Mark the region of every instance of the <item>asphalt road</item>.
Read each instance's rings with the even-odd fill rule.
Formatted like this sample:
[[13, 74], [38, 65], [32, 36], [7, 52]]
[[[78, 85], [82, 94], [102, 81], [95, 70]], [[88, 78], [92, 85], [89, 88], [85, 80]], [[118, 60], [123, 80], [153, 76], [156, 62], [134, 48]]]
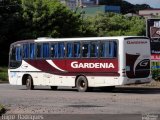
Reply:
[[[25, 86], [14, 86], [7, 84], [0, 84], [0, 103], [5, 105], [7, 111], [5, 115], [16, 114], [38, 114], [49, 115], [48, 119], [54, 117], [52, 115], [60, 114], [59, 119], [67, 118], [67, 116], [71, 115], [71, 117], [75, 118], [75, 116], [82, 116], [77, 118], [83, 118], [84, 115], [87, 119], [92, 118], [92, 120], [97, 117], [100, 119], [104, 116], [105, 119], [107, 114], [113, 119], [114, 117], [121, 118], [120, 116], [126, 116], [126, 118], [134, 116], [133, 119], [137, 118], [142, 119], [143, 114], [144, 115], [152, 114], [156, 115], [160, 114], [160, 88], [142, 88], [120, 87], [116, 87], [115, 91], [111, 92], [104, 92], [99, 89], [96, 89], [91, 92], [86, 92], [84, 93], [78, 92], [74, 89], [68, 88], [64, 88], [60, 87], [57, 91], [53, 91], [48, 87], [41, 87], [39, 86], [35, 87], [35, 90], [26, 90]], [[91, 118], [90, 115], [94, 115]], [[160, 115], [159, 118], [160, 120]]]

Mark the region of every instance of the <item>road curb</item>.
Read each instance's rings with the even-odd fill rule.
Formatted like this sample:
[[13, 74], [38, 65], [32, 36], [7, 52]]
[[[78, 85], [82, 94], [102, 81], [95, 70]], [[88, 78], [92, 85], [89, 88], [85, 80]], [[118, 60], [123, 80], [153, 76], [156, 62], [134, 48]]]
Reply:
[[4, 81], [0, 80], [0, 84], [6, 83], [10, 83], [8, 81]]

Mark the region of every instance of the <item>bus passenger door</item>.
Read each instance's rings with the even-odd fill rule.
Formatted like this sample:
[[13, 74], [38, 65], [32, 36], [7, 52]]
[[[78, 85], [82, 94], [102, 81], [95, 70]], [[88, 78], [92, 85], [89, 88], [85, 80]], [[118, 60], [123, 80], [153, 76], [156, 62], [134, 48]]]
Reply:
[[13, 47], [12, 50], [12, 52], [10, 58], [10, 66], [11, 70], [10, 68], [9, 80], [10, 84], [21, 85], [22, 84], [21, 79], [21, 75], [22, 77], [20, 70], [21, 72], [21, 67], [20, 67], [22, 63], [22, 51], [21, 46], [19, 43], [18, 45]]

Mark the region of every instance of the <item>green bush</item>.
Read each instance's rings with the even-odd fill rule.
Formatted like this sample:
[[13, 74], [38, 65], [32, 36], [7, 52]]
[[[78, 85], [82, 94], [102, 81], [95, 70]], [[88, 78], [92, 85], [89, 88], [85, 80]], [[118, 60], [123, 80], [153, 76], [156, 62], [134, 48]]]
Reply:
[[8, 78], [7, 67], [0, 67], [0, 80], [1, 82], [8, 81]]
[[4, 108], [4, 107], [1, 103], [0, 106], [0, 110]]
[[160, 81], [160, 69], [152, 69], [152, 78], [157, 81]]
[[1, 104], [0, 105], [0, 116], [6, 112], [6, 111], [5, 107]]
[[157, 81], [160, 81], [160, 62], [156, 61], [152, 61], [151, 63], [153, 64], [151, 64], [152, 68], [151, 71], [152, 69], [152, 78]]

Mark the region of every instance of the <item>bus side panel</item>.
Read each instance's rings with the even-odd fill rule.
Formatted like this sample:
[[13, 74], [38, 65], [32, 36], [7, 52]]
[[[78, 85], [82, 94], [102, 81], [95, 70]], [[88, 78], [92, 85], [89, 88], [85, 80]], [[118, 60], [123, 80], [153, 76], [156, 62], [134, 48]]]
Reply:
[[32, 60], [25, 61], [32, 66], [33, 66], [37, 69], [42, 71], [43, 72], [55, 74], [60, 75], [70, 75], [70, 73], [92, 73], [94, 75], [93, 73], [103, 73], [107, 74], [108, 73], [112, 73], [117, 74], [118, 72], [118, 67], [119, 69], [118, 63], [118, 59], [116, 58], [107, 58], [103, 59], [76, 59], [68, 60], [70, 59], [50, 60], [43, 60], [30, 61]]
[[75, 78], [77, 77], [73, 76], [67, 76], [55, 75], [54, 85], [57, 86], [75, 86]]
[[97, 87], [110, 86], [114, 86], [119, 85], [119, 77], [113, 77], [109, 76], [107, 77], [103, 76], [99, 76], [93, 77], [88, 76], [87, 78], [88, 80], [89, 87]]
[[[66, 60], [66, 68], [61, 68], [64, 69], [65, 69], [70, 72], [88, 72], [92, 73], [90, 72], [95, 73], [118, 73], [118, 59], [116, 58], [106, 58], [102, 59], [91, 59], [75, 60]], [[61, 65], [56, 61], [52, 61], [54, 62], [59, 66]]]

